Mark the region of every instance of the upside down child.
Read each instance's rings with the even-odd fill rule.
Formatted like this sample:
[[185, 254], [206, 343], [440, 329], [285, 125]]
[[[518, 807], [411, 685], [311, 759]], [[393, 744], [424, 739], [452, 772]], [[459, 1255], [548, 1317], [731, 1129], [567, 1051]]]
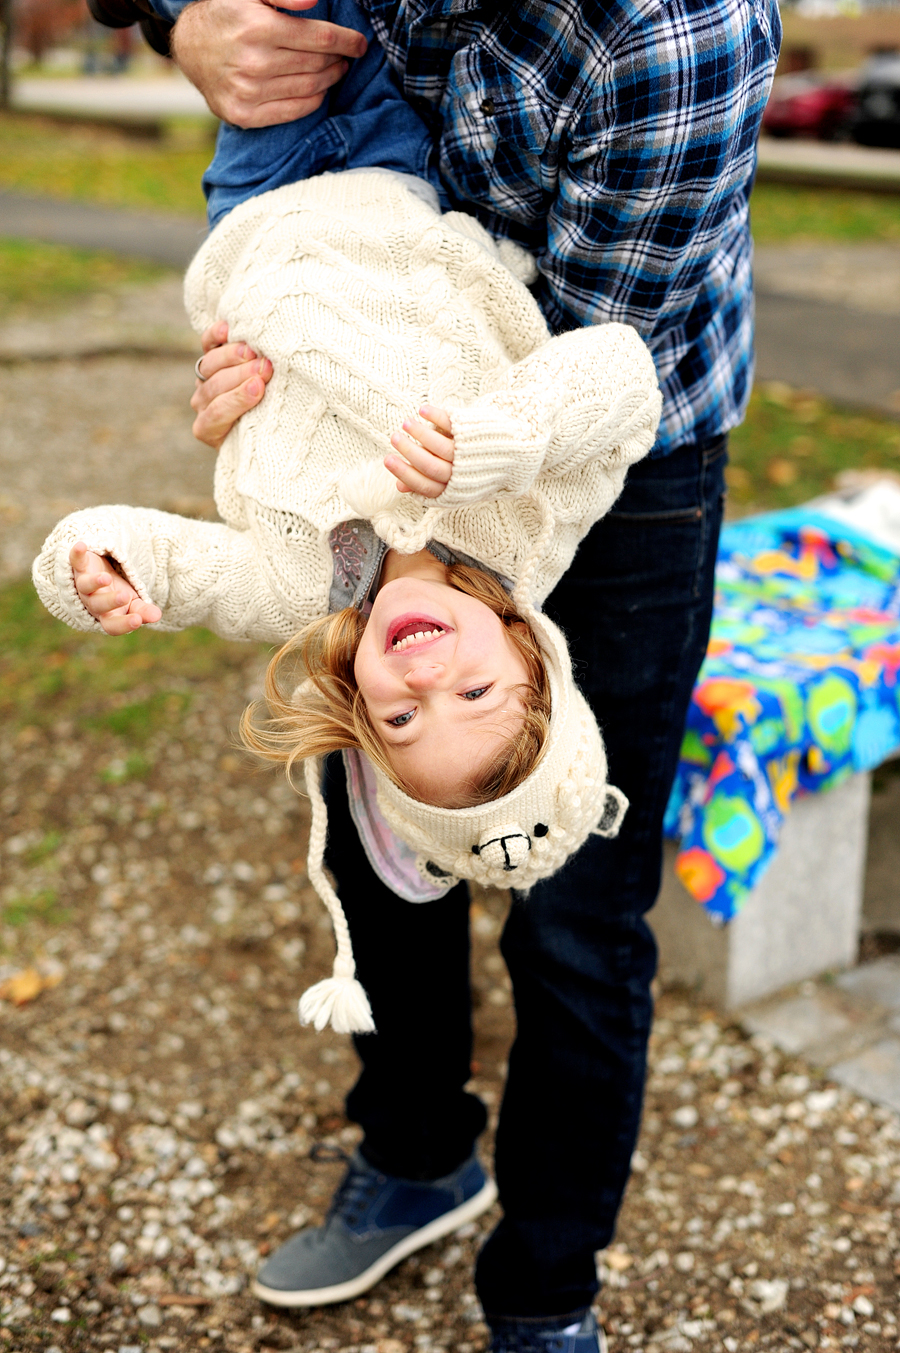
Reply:
[[202, 623], [225, 637], [284, 642], [268, 673], [269, 724], [245, 718], [244, 739], [259, 752], [290, 767], [303, 760], [314, 810], [309, 873], [335, 920], [338, 949], [334, 977], [303, 996], [301, 1018], [351, 1031], [372, 1028], [371, 1013], [358, 982], [340, 905], [321, 867], [326, 818], [319, 788], [319, 758], [334, 750], [345, 752], [357, 826], [372, 863], [394, 892], [415, 901], [442, 896], [461, 876], [523, 889], [556, 870], [593, 830], [614, 834], [626, 805], [608, 784], [601, 734], [574, 683], [563, 636], [539, 610], [586, 533], [619, 495], [627, 470], [653, 443], [660, 407], [654, 363], [634, 329], [612, 323], [552, 337], [526, 284], [534, 278], [534, 261], [511, 241], [496, 242], [472, 217], [445, 212], [427, 178], [375, 167], [349, 167], [249, 197], [224, 215], [188, 270], [185, 299], [196, 330], [227, 320], [230, 336], [271, 360], [275, 372], [264, 401], [242, 418], [220, 448], [214, 483], [222, 523], [198, 522], [150, 509], [110, 506], [74, 513], [55, 528], [34, 565], [35, 586], [51, 612], [77, 628], [124, 634], [149, 622], [169, 631]]

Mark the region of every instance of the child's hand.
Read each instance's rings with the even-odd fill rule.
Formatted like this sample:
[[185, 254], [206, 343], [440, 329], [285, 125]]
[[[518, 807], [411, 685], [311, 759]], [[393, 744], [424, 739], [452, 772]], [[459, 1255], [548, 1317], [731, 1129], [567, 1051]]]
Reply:
[[400, 492], [415, 492], [426, 497], [437, 498], [444, 490], [450, 478], [455, 450], [449, 415], [446, 410], [423, 404], [419, 411], [420, 418], [404, 420], [402, 431], [392, 434], [391, 443], [401, 455], [388, 455], [384, 461], [385, 466], [397, 479]]
[[76, 589], [82, 602], [91, 615], [99, 621], [104, 631], [110, 635], [121, 635], [129, 633], [146, 624], [157, 622], [162, 614], [160, 608], [141, 599], [130, 583], [114, 570], [107, 559], [89, 550], [84, 541], [79, 541], [71, 549], [69, 558], [73, 571]]

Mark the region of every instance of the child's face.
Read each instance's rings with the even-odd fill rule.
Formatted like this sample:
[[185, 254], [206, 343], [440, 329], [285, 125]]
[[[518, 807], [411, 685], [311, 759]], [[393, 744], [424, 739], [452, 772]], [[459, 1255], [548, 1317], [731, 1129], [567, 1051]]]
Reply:
[[527, 666], [499, 618], [487, 605], [441, 582], [405, 577], [384, 585], [378, 592], [356, 656], [354, 672], [374, 729], [396, 774], [425, 802], [450, 807], [464, 799], [474, 774], [489, 763], [521, 726], [525, 709], [519, 687], [529, 682]]

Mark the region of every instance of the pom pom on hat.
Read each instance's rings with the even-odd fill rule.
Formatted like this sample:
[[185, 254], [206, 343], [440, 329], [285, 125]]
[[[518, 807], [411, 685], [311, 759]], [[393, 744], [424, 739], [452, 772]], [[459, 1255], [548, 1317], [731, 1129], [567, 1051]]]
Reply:
[[397, 481], [381, 462], [374, 459], [341, 476], [338, 482], [338, 490], [354, 514], [360, 518], [371, 520], [396, 507], [400, 498]]
[[355, 977], [334, 975], [319, 982], [307, 990], [300, 999], [298, 1009], [301, 1025], [312, 1024], [319, 1033], [329, 1024], [337, 1033], [363, 1033], [374, 1032], [375, 1026], [369, 1002], [363, 987]]

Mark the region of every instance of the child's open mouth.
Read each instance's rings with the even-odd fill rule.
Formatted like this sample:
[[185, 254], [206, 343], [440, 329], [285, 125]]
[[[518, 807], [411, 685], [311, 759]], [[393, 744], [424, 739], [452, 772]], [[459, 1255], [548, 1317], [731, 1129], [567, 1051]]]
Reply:
[[414, 646], [433, 641], [440, 638], [450, 631], [448, 627], [431, 617], [418, 615], [414, 616], [397, 617], [387, 634], [386, 652], [400, 653]]

